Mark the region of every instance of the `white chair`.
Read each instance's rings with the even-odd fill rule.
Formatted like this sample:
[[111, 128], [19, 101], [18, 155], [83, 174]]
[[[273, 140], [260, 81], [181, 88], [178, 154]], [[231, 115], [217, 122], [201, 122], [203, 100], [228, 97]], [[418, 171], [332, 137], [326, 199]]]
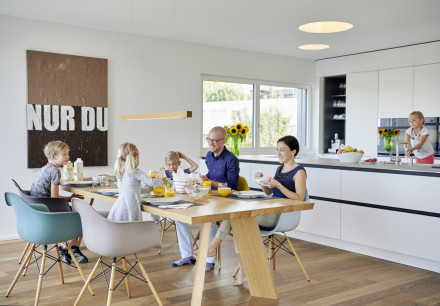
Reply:
[[[273, 229], [269, 230], [260, 229], [261, 236], [265, 237], [264, 244], [268, 246], [268, 260], [272, 260], [273, 268], [274, 270], [276, 267], [275, 256], [277, 252], [281, 249], [294, 256], [304, 274], [307, 281], [311, 281], [310, 280], [289, 238], [285, 233], [296, 229], [299, 224], [301, 217], [301, 211], [296, 212], [289, 212], [280, 214], [280, 216], [276, 225]], [[309, 201], [308, 191], [306, 190], [304, 201]], [[281, 234], [285, 236], [280, 239], [274, 234]], [[233, 276], [235, 276], [240, 268], [238, 266]], [[290, 248], [290, 249], [284, 244], [287, 242]]]
[[[128, 297], [131, 297], [131, 293], [129, 279], [129, 275], [146, 282], [149, 286], [158, 304], [162, 305], [157, 293], [148, 276], [144, 268], [136, 254], [151, 248], [162, 248], [162, 244], [157, 226], [153, 221], [121, 222], [111, 221], [96, 212], [86, 201], [75, 198], [72, 201], [72, 207], [75, 212], [78, 212], [81, 218], [83, 237], [84, 242], [90, 251], [100, 255], [100, 256], [78, 297], [74, 305], [77, 305], [81, 299], [88, 285], [93, 278], [100, 264], [108, 267], [100, 274], [104, 274], [110, 269], [110, 265], [106, 264], [102, 260], [103, 256], [112, 257], [111, 273], [108, 292], [107, 305], [111, 305], [113, 291], [115, 290], [114, 284], [115, 272], [121, 272], [125, 280]], [[130, 264], [126, 258], [126, 256], [134, 254], [136, 260], [134, 264]], [[116, 264], [122, 260], [123, 269], [117, 268]], [[135, 269], [139, 264], [140, 272]], [[127, 262], [130, 266], [130, 270], [127, 269]], [[138, 274], [131, 274], [132, 271]]]

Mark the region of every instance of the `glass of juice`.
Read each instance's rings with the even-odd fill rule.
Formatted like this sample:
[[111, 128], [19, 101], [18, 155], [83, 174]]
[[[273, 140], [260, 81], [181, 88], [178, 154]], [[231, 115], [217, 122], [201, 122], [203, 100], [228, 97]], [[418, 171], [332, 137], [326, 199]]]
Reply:
[[147, 175], [149, 175], [147, 176], [153, 179], [156, 178], [158, 171], [159, 170], [149, 170]]
[[174, 186], [172, 185], [168, 185], [165, 187], [165, 191], [164, 196], [167, 197], [174, 197], [175, 193], [174, 192]]
[[203, 183], [203, 187], [208, 188], [209, 188], [209, 191], [208, 193], [210, 196], [211, 192], [211, 181], [204, 181]]

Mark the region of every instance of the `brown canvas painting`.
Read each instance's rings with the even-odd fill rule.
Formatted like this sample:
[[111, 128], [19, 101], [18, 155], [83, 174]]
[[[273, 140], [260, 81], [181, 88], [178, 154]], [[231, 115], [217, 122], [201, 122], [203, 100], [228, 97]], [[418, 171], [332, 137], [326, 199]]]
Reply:
[[108, 79], [107, 59], [86, 57], [27, 50], [28, 101], [27, 108], [28, 154], [28, 168], [40, 168], [46, 164], [47, 160], [43, 152], [45, 144], [54, 140], [60, 140], [68, 144], [70, 148], [70, 159], [73, 163], [80, 156], [84, 162], [84, 166], [108, 166], [107, 144], [108, 122]]

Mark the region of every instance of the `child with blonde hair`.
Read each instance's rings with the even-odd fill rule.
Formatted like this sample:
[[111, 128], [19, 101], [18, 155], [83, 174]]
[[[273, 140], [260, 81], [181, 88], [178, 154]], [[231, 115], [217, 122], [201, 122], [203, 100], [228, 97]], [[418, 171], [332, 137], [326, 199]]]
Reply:
[[153, 180], [147, 176], [144, 172], [138, 169], [139, 161], [139, 152], [137, 147], [133, 144], [127, 142], [120, 145], [118, 150], [117, 159], [115, 163], [115, 173], [116, 173], [119, 196], [117, 200], [109, 212], [108, 219], [116, 221], [143, 221], [141, 210], [141, 194], [140, 190], [142, 181], [149, 186], [152, 191]]
[[166, 154], [165, 158], [165, 162], [167, 169], [165, 172], [167, 177], [173, 179], [172, 174], [177, 172], [178, 168], [181, 164], [180, 160], [181, 158], [185, 160], [190, 164], [190, 168], [184, 169], [184, 173], [188, 173], [188, 174], [193, 172], [198, 168], [198, 164], [196, 163], [184, 154], [180, 152], [176, 151], [170, 151]]
[[[78, 197], [83, 198], [82, 196], [74, 194], [68, 197], [61, 196], [59, 193], [59, 189], [61, 174], [59, 167], [66, 165], [69, 160], [69, 146], [65, 143], [61, 141], [54, 141], [47, 143], [44, 149], [44, 153], [48, 160], [48, 163], [37, 172], [36, 177], [31, 187], [30, 194], [33, 197], [44, 197], [63, 198], [68, 201], [71, 201], [72, 197]], [[71, 248], [74, 254], [79, 263], [87, 263], [88, 261], [87, 257], [83, 254], [81, 252], [78, 245], [78, 239], [74, 239], [70, 241]], [[70, 265], [71, 257], [65, 245], [64, 245], [59, 247], [60, 252], [66, 262]]]
[[405, 141], [411, 143], [411, 147], [410, 149], [406, 143], [405, 145], [406, 157], [410, 156], [411, 152], [413, 152], [415, 156], [415, 163], [434, 164], [434, 150], [429, 140], [429, 131], [424, 127], [425, 121], [424, 115], [419, 111], [415, 111], [409, 114], [409, 123], [411, 127], [406, 130], [405, 135]]

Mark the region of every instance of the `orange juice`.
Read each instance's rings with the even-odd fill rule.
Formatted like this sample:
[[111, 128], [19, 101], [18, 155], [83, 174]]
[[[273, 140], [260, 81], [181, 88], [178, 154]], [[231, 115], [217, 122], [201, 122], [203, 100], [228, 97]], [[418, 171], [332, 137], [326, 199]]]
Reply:
[[153, 192], [155, 195], [159, 197], [164, 196], [165, 191], [165, 187], [163, 186], [156, 186], [155, 188], [154, 186]]
[[164, 194], [165, 197], [174, 197], [175, 193], [174, 195], [174, 191], [172, 191], [166, 190]]
[[208, 196], [209, 195], [211, 195], [211, 181], [204, 181], [203, 183], [203, 187], [208, 188], [209, 188]]

